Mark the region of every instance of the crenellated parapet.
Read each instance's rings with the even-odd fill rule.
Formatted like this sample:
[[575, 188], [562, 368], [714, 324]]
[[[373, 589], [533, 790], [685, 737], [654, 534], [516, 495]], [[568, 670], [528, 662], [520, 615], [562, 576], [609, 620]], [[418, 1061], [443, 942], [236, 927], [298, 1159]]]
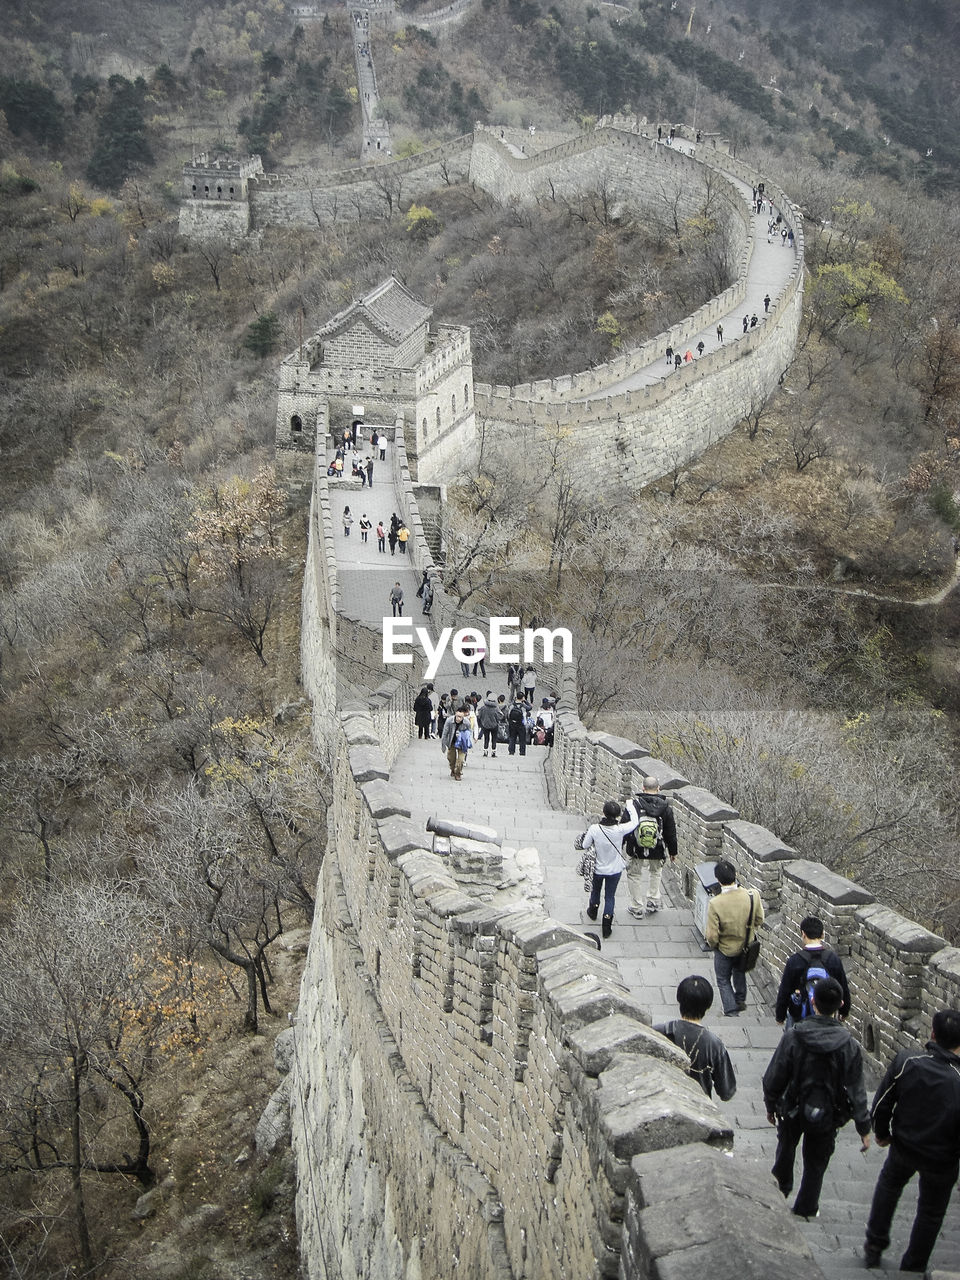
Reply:
[[644, 749], [619, 737], [587, 731], [572, 708], [562, 705], [557, 714], [554, 749], [548, 761], [560, 803], [586, 812], [599, 811], [607, 797], [623, 797], [640, 789], [640, 779], [646, 772], [656, 775], [674, 807], [680, 851], [677, 864], [688, 895], [692, 895], [697, 864], [725, 857], [736, 865], [740, 880], [761, 893], [767, 918], [762, 934], [761, 967], [776, 984], [787, 959], [796, 951], [800, 921], [809, 914], [822, 918], [831, 944], [843, 958], [852, 994], [851, 1028], [878, 1065], [886, 1062], [901, 1048], [916, 1048], [926, 1040], [934, 1011], [943, 1007], [960, 1008], [960, 951], [898, 912], [877, 902], [871, 892], [792, 848], [767, 829], [742, 820], [736, 809], [647, 755]]

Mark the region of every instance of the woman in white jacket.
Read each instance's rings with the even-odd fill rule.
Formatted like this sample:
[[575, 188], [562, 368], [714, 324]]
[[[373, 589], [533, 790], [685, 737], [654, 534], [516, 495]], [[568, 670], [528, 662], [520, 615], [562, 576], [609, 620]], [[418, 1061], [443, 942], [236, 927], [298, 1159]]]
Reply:
[[601, 933], [604, 938], [609, 937], [612, 928], [616, 890], [621, 876], [627, 865], [622, 854], [623, 839], [636, 827], [638, 819], [632, 815], [628, 821], [620, 823], [621, 807], [618, 801], [610, 799], [605, 802], [603, 808], [603, 817], [600, 822], [589, 827], [583, 838], [583, 848], [594, 850], [596, 861], [587, 911], [588, 919], [596, 921], [602, 891], [604, 898]]

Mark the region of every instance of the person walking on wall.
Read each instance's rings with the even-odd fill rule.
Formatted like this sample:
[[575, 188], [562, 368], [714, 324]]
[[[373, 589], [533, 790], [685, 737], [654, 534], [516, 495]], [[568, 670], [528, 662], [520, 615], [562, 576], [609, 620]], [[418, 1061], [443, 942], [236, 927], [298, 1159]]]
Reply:
[[767, 293], [763, 300], [764, 308], [764, 312], [768, 314], [771, 301], [769, 293]]
[[390, 548], [390, 553], [392, 557], [396, 554], [397, 534], [396, 530], [391, 526], [388, 536], [388, 540]]
[[841, 1020], [848, 1016], [851, 1006], [848, 982], [840, 957], [824, 944], [824, 923], [816, 916], [807, 916], [799, 924], [803, 948], [787, 960], [781, 980], [775, 1006], [775, 1021], [788, 1028], [810, 1015], [811, 986], [818, 978], [833, 977], [840, 983], [843, 997], [839, 1013]]
[[715, 864], [714, 871], [720, 890], [709, 902], [705, 938], [708, 946], [714, 948], [714, 967], [716, 981], [725, 1017], [735, 1017], [746, 1008], [746, 974], [739, 968], [739, 957], [746, 943], [754, 937], [764, 918], [763, 906], [758, 893], [736, 885], [736, 869], [728, 860], [721, 860]]
[[655, 777], [649, 776], [643, 778], [643, 789], [629, 801], [623, 813], [623, 819], [636, 818], [635, 830], [624, 841], [630, 914], [640, 919], [661, 909], [661, 878], [668, 854], [672, 865], [677, 856], [678, 849], [675, 818], [671, 804], [659, 791], [659, 783]]
[[362, 514], [359, 522], [359, 526], [361, 537], [361, 542], [365, 544], [368, 542], [368, 536], [369, 532], [372, 527], [372, 523], [366, 514]]
[[366, 460], [365, 467], [368, 487], [372, 488], [374, 469], [374, 462], [372, 458], [368, 457]]
[[507, 715], [508, 731], [508, 755], [513, 756], [518, 745], [520, 756], [526, 756], [526, 706], [522, 694], [518, 692]]
[[378, 432], [376, 438], [376, 446], [379, 451], [379, 458], [382, 463], [386, 460], [387, 440], [386, 436], [382, 432]]
[[433, 684], [426, 684], [420, 691], [413, 705], [415, 724], [418, 730], [418, 739], [428, 739], [431, 735], [431, 727], [434, 717], [434, 711], [432, 698]]
[[450, 768], [451, 777], [461, 781], [463, 768], [466, 762], [467, 754], [472, 744], [471, 732], [464, 712], [457, 710], [453, 716], [446, 719], [441, 737], [441, 750], [445, 752]]
[[401, 554], [405, 554], [407, 542], [410, 536], [409, 529], [402, 521], [397, 531], [397, 540], [399, 543]]
[[482, 734], [483, 744], [483, 756], [487, 758], [488, 750], [494, 759], [496, 754], [499, 727], [502, 721], [502, 714], [496, 698], [489, 689], [477, 712], [477, 721]]
[[529, 704], [532, 709], [537, 676], [535, 669], [532, 664], [528, 664], [524, 670], [521, 683], [524, 698]]
[[861, 1151], [869, 1147], [871, 1123], [867, 1108], [861, 1046], [837, 1019], [842, 999], [841, 985], [831, 977], [816, 982], [813, 994], [814, 1014], [785, 1033], [775, 1051], [763, 1077], [762, 1088], [768, 1123], [777, 1125], [778, 1142], [772, 1172], [785, 1198], [793, 1189], [796, 1150], [802, 1139], [802, 1176], [792, 1213], [808, 1219], [818, 1216], [822, 1182], [835, 1146], [837, 1133], [852, 1117], [861, 1140]]
[[718, 1036], [702, 1026], [702, 1020], [713, 1003], [714, 990], [707, 979], [698, 975], [690, 975], [681, 981], [676, 990], [680, 1019], [657, 1025], [653, 1028], [684, 1050], [690, 1060], [689, 1075], [699, 1083], [707, 1097], [712, 1097], [714, 1089], [721, 1100], [729, 1101], [736, 1093], [736, 1077], [726, 1048]]
[[722, 324], [717, 324], [716, 331], [718, 341], [722, 346], [723, 340], [723, 328]]
[[402, 616], [403, 596], [403, 591], [398, 580], [390, 591], [389, 596], [392, 606], [394, 617]]
[[621, 821], [621, 806], [615, 799], [604, 802], [602, 819], [588, 828], [583, 838], [583, 849], [594, 849], [596, 860], [587, 910], [588, 918], [595, 922], [603, 896], [603, 911], [601, 923], [601, 932], [604, 939], [610, 936], [613, 924], [616, 890], [626, 865], [622, 852], [623, 839], [636, 827], [636, 820], [632, 817], [627, 821]]
[[902, 1271], [925, 1273], [960, 1172], [960, 1011], [943, 1009], [933, 1015], [931, 1037], [923, 1051], [903, 1050], [892, 1060], [875, 1095], [872, 1112], [877, 1145], [889, 1150], [876, 1184], [866, 1229], [864, 1259], [867, 1269], [880, 1267], [882, 1254], [890, 1245], [890, 1229], [903, 1189], [916, 1173], [919, 1177], [919, 1199], [909, 1241], [899, 1266]]
[[378, 547], [378, 552], [385, 553], [385, 532], [382, 519], [379, 520], [376, 528], [376, 532]]
[[344, 531], [344, 535], [349, 537], [354, 518], [350, 511], [349, 506], [345, 506], [342, 517]]

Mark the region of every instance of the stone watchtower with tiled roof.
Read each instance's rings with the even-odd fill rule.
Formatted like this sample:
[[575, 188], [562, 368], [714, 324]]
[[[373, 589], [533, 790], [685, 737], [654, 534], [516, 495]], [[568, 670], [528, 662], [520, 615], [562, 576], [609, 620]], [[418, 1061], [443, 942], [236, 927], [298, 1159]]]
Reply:
[[333, 317], [280, 363], [276, 436], [277, 468], [285, 484], [310, 486], [316, 454], [325, 455], [327, 434], [338, 434], [352, 421], [357, 407], [362, 405], [364, 423], [394, 427], [402, 423], [412, 478], [421, 483], [443, 483], [468, 465], [476, 447], [471, 344], [467, 326], [431, 325], [432, 310], [392, 276]]

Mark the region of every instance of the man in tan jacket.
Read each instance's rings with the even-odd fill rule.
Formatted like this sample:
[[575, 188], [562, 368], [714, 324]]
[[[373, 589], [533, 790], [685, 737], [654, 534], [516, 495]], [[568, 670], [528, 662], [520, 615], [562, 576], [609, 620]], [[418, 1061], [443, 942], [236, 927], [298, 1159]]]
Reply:
[[[738, 958], [748, 938], [748, 919], [750, 940], [754, 937], [764, 918], [763, 905], [758, 893], [738, 886], [736, 882], [736, 871], [732, 863], [723, 859], [715, 864], [714, 872], [721, 891], [710, 899], [705, 937], [708, 946], [715, 948], [714, 963], [716, 981], [725, 1017], [737, 1017], [746, 1007], [746, 974], [739, 969]], [[751, 919], [751, 902], [754, 911]]]

